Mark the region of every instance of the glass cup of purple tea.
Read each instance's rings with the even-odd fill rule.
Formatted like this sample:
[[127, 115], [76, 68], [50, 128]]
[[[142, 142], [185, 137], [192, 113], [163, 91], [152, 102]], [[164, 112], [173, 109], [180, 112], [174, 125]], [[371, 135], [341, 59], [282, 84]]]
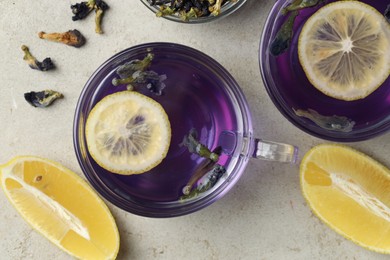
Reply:
[[[150, 217], [171, 217], [183, 215], [199, 210], [218, 200], [232, 188], [244, 171], [250, 158], [257, 158], [292, 163], [296, 162], [298, 149], [291, 145], [265, 141], [254, 137], [251, 114], [245, 98], [236, 81], [222, 66], [210, 57], [199, 51], [182, 45], [170, 43], [147, 43], [126, 49], [110, 58], [96, 70], [85, 85], [78, 102], [74, 119], [74, 147], [81, 169], [92, 186], [106, 199], [123, 210], [139, 215]], [[144, 95], [158, 102], [164, 109], [169, 119], [172, 133], [168, 152], [165, 158], [157, 166], [142, 174], [126, 175], [115, 174], [99, 166], [92, 157], [87, 147], [85, 130], [87, 117], [94, 105], [108, 95], [130, 89]], [[132, 81], [131, 87], [127, 84], [116, 84], [127, 82], [126, 75], [122, 75], [124, 66], [131, 64], [144, 64], [148, 62], [147, 68], [129, 72], [136, 80]], [[142, 74], [143, 78], [136, 78]]]
[[[303, 0], [277, 0], [271, 10], [266, 21], [260, 41], [259, 54], [260, 69], [265, 87], [273, 103], [290, 122], [308, 134], [327, 140], [341, 142], [353, 142], [367, 140], [386, 133], [390, 130], [390, 82], [389, 71], [385, 67], [389, 68], [390, 60], [389, 48], [390, 36], [390, 5], [388, 1], [363, 0], [359, 1], [315, 0], [311, 1]], [[352, 91], [341, 98], [336, 98], [326, 94], [315, 86], [317, 79], [313, 80], [312, 70], [313, 66], [308, 69], [303, 66], [299, 50], [299, 46], [304, 47], [313, 46], [314, 52], [307, 52], [307, 56], [312, 55], [308, 60], [319, 61], [316, 66], [318, 71], [326, 71], [328, 65], [335, 65], [330, 70], [328, 81], [338, 81], [355, 82], [347, 87], [352, 90], [358, 92], [359, 81], [363, 82], [362, 89], [370, 84], [364, 80], [380, 78], [374, 74], [383, 69], [385, 71], [380, 77], [384, 79], [381, 83], [374, 84], [377, 88], [367, 96], [348, 100], [348, 95], [352, 96]], [[306, 24], [321, 16], [322, 20], [318, 19], [317, 24], [323, 23], [311, 39], [304, 44], [302, 35]], [[356, 26], [350, 26], [345, 35], [341, 34], [335, 36], [336, 31], [333, 27], [341, 28], [349, 22], [355, 22], [355, 17], [366, 13], [370, 14], [366, 17], [361, 16]], [[336, 23], [332, 23], [332, 15], [338, 15], [342, 18], [333, 18]], [[359, 11], [349, 11], [350, 17], [346, 18], [346, 9]], [[340, 71], [346, 71], [345, 77], [340, 76]], [[380, 62], [384, 62], [380, 66], [374, 65]], [[330, 18], [324, 18], [328, 12]], [[311, 28], [315, 27], [315, 22]], [[332, 59], [337, 62], [332, 63]]]

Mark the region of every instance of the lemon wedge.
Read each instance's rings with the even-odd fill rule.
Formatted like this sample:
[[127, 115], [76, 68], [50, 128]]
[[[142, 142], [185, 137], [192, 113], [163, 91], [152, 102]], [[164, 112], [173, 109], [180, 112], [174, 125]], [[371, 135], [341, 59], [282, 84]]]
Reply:
[[133, 91], [121, 91], [105, 97], [96, 104], [88, 116], [86, 124], [86, 139], [89, 152], [93, 158], [100, 166], [109, 171], [114, 173], [126, 175], [143, 173], [155, 167], [165, 158], [169, 148], [171, 136], [170, 122], [162, 106], [151, 98]]
[[312, 210], [318, 217], [335, 231], [359, 245], [370, 250], [390, 254], [390, 170], [368, 156], [349, 147], [331, 144], [324, 144], [312, 148], [304, 157], [300, 166], [300, 179], [302, 192]]
[[119, 249], [119, 235], [115, 221], [106, 205], [87, 184], [84, 180], [70, 170], [59, 164], [49, 160], [32, 156], [18, 156], [0, 167], [1, 185], [8, 199], [25, 220], [34, 228], [53, 243], [74, 257], [81, 259], [115, 259]]
[[337, 99], [349, 101], [365, 98], [374, 91], [388, 78], [390, 71], [390, 26], [383, 15], [374, 8], [359, 1], [338, 1], [324, 6], [312, 15], [305, 23], [299, 36], [298, 47], [299, 60], [307, 77], [314, 87], [326, 95]]

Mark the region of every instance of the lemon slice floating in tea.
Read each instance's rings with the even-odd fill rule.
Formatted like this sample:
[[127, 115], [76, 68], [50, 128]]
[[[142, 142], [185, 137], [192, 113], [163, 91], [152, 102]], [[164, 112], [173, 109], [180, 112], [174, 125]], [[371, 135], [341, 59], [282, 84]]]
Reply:
[[300, 176], [302, 192], [313, 212], [323, 221], [340, 234], [365, 248], [382, 253], [390, 253], [390, 170], [366, 155], [351, 148], [339, 145], [328, 144], [314, 147], [304, 156], [300, 166]]
[[4, 165], [0, 166], [0, 173], [1, 185], [8, 199], [22, 216], [30, 225], [53, 243], [76, 258], [83, 259], [115, 259], [119, 249], [119, 235], [115, 221], [106, 205], [87, 184], [84, 180], [74, 173], [60, 164], [41, 158], [30, 156], [21, 156], [13, 159]]
[[315, 87], [326, 95], [338, 99], [350, 101], [364, 98], [375, 90], [388, 78], [390, 71], [390, 26], [383, 15], [371, 6], [358, 1], [338, 1], [327, 5], [321, 8], [308, 19], [304, 25], [300, 34], [298, 44], [298, 53], [300, 62], [310, 82]]
[[97, 103], [88, 116], [86, 124], [86, 138], [88, 149], [92, 157], [100, 166], [109, 171], [114, 173], [127, 175], [143, 173], [157, 166], [166, 156], [170, 144], [171, 134], [170, 122], [162, 106], [151, 98], [133, 91], [123, 91], [106, 96]]

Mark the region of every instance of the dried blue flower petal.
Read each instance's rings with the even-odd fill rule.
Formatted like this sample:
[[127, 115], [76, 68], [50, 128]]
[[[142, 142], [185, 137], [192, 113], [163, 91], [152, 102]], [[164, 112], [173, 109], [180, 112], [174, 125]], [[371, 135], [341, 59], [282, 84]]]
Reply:
[[118, 67], [116, 71], [120, 78], [115, 78], [111, 81], [114, 86], [118, 86], [123, 84], [127, 84], [127, 89], [132, 90], [136, 87], [141, 86], [146, 87], [148, 90], [156, 95], [163, 95], [163, 90], [166, 86], [164, 82], [168, 77], [165, 75], [161, 75], [156, 72], [151, 70], [147, 70], [151, 64], [154, 57], [153, 53], [148, 53], [146, 57], [142, 60], [136, 59], [126, 63]]
[[159, 96], [163, 94], [163, 90], [166, 86], [164, 82], [167, 78], [168, 77], [164, 74], [165, 75], [160, 75], [157, 73], [153, 71], [145, 71], [133, 74], [134, 78], [135, 78], [134, 83], [145, 84], [147, 89], [153, 93]]
[[158, 17], [170, 15], [177, 15], [184, 21], [188, 21], [193, 18], [203, 17], [212, 15], [216, 16], [220, 14], [223, 5], [229, 2], [236, 2], [236, 0], [148, 0], [150, 5], [158, 8], [159, 10], [156, 14]]
[[282, 9], [282, 14], [285, 14], [291, 11], [300, 10], [306, 8], [313, 7], [325, 1], [326, 0], [296, 0], [294, 1], [286, 7]]
[[390, 4], [389, 4], [386, 9], [384, 13], [384, 15], [388, 22], [390, 23]]
[[129, 61], [123, 65], [119, 66], [116, 71], [116, 72], [121, 78], [125, 78], [132, 77], [135, 72], [139, 71], [143, 71], [147, 69], [150, 66], [154, 56], [152, 53], [148, 53], [144, 59], [142, 60], [137, 59]]
[[215, 164], [212, 169], [208, 171], [205, 175], [198, 180], [198, 185], [194, 188], [188, 184], [183, 188], [183, 194], [180, 198], [180, 200], [184, 200], [196, 197], [200, 194], [205, 192], [213, 188], [226, 172], [226, 168], [221, 165], [217, 164]]
[[104, 1], [100, 0], [89, 0], [88, 2], [84, 1], [70, 6], [73, 14], [72, 19], [74, 21], [81, 20], [88, 16], [91, 11], [95, 9], [95, 32], [100, 34], [104, 32], [102, 31], [101, 26], [101, 22], [105, 11], [109, 8], [108, 4]]
[[64, 98], [62, 94], [56, 91], [50, 90], [43, 90], [45, 91], [36, 92], [32, 91], [24, 94], [24, 97], [27, 102], [31, 105], [35, 107], [47, 107], [51, 105], [54, 101], [60, 98]]
[[94, 8], [94, 1], [88, 1], [90, 2], [85, 2], [77, 3], [73, 5], [71, 5], [71, 9], [73, 14], [72, 19], [74, 21], [81, 20], [88, 16], [88, 15]]
[[219, 154], [214, 152], [211, 152], [206, 146], [202, 144], [197, 140], [198, 136], [196, 131], [193, 127], [188, 135], [184, 136], [183, 140], [180, 146], [185, 146], [189, 149], [187, 150], [191, 153], [194, 153], [204, 158], [210, 159], [211, 160], [215, 162], [217, 162], [219, 158]]
[[293, 11], [283, 24], [277, 33], [270, 46], [270, 52], [273, 56], [277, 56], [281, 54], [286, 51], [289, 47], [292, 39], [293, 33], [293, 28], [294, 22], [298, 14], [298, 11]]
[[23, 58], [28, 64], [30, 68], [37, 70], [43, 71], [47, 71], [55, 68], [55, 67], [51, 59], [52, 58], [46, 58], [41, 62], [38, 61], [30, 52], [28, 47], [24, 45], [21, 46], [23, 47], [21, 47], [24, 53], [25, 54]]
[[294, 112], [297, 116], [306, 118], [310, 120], [320, 127], [324, 129], [333, 131], [342, 132], [348, 132], [352, 131], [355, 124], [356, 123], [352, 120], [344, 116], [339, 116], [335, 115], [331, 116], [325, 116], [320, 114], [316, 111], [312, 109], [304, 110], [299, 109], [297, 110], [293, 109]]

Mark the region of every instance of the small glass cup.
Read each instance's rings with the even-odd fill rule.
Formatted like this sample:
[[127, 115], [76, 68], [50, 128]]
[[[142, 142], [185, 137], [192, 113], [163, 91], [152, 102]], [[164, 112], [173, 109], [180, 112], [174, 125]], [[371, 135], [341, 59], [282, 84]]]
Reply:
[[[225, 4], [222, 6], [220, 14], [216, 16], [212, 15], [208, 16], [195, 18], [191, 18], [187, 21], [183, 21], [178, 15], [171, 15], [163, 16], [163, 18], [173, 21], [182, 23], [197, 24], [209, 22], [228, 16], [228, 15], [233, 13], [241, 7], [248, 0], [238, 0], [235, 2], [229, 2]], [[142, 3], [154, 13], [156, 14], [159, 10], [159, 8], [150, 5], [148, 1], [149, 0], [141, 0]]]
[[[289, 121], [308, 134], [327, 140], [341, 142], [355, 142], [369, 139], [388, 132], [390, 128], [390, 77], [375, 91], [364, 99], [349, 101], [338, 100], [327, 96], [316, 89], [308, 80], [299, 61], [297, 48], [300, 31], [308, 18], [324, 5], [336, 1], [331, 0], [313, 7], [300, 10], [293, 27], [293, 38], [287, 51], [276, 57], [271, 55], [269, 47], [282, 24], [289, 16], [281, 14], [281, 10], [293, 1], [277, 0], [274, 5], [266, 21], [260, 41], [259, 54], [260, 69], [265, 88], [274, 104]], [[387, 5], [386, 1], [362, 0], [362, 2], [372, 6], [382, 13], [386, 10]]]
[[[79, 98], [74, 119], [74, 147], [81, 168], [87, 179], [100, 194], [113, 204], [131, 213], [149, 217], [170, 217], [183, 215], [202, 209], [219, 199], [231, 189], [241, 176], [250, 158], [257, 158], [294, 163], [297, 158], [297, 148], [291, 145], [268, 142], [253, 137], [252, 120], [248, 105], [242, 92], [233, 77], [218, 63], [210, 57], [193, 48], [171, 43], [147, 43], [126, 49], [110, 58], [95, 71], [86, 84]], [[112, 93], [125, 90], [126, 86], [114, 87], [111, 83], [116, 74], [118, 66], [135, 59], [142, 59], [150, 52], [155, 56], [149, 68], [160, 75], [166, 75], [164, 94], [158, 97], [145, 88], [135, 90], [154, 99], [163, 106], [171, 122], [172, 136], [169, 150], [165, 159], [157, 166], [148, 172], [143, 174], [126, 176], [111, 173], [97, 165], [88, 152], [85, 135], [85, 124], [89, 113], [96, 103], [105, 96]], [[214, 180], [210, 189], [189, 198], [182, 195], [189, 181], [205, 159], [189, 152], [187, 148], [180, 145], [184, 138], [192, 129], [196, 130], [201, 143], [212, 149], [221, 145], [222, 151], [218, 163], [226, 169], [226, 173]], [[198, 186], [210, 181], [210, 175], [206, 175], [194, 184]]]

